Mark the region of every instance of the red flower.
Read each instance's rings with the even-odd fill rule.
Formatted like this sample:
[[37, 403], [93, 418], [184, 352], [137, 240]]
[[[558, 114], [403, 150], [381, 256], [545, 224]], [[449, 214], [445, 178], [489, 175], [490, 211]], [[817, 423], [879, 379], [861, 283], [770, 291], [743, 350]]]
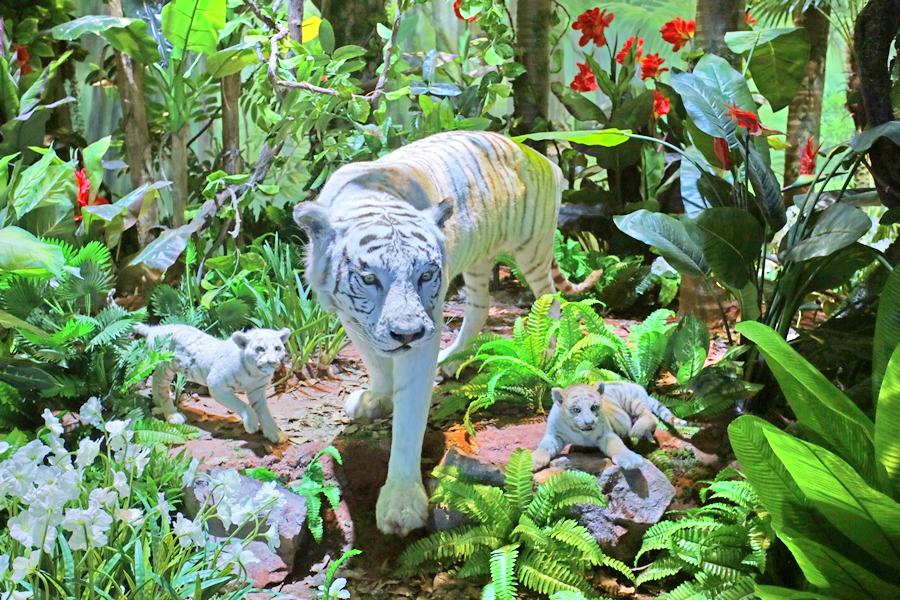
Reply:
[[731, 168], [731, 155], [728, 142], [722, 138], [716, 137], [713, 141], [713, 147], [714, 153], [723, 169], [728, 170]]
[[750, 11], [746, 9], [745, 13], [744, 18], [746, 24], [751, 27], [757, 23], [757, 19], [751, 16]]
[[85, 169], [81, 169], [75, 169], [74, 172], [78, 188], [76, 197], [77, 203], [75, 210], [74, 220], [78, 222], [82, 220], [81, 208], [91, 205], [98, 205], [109, 204], [108, 200], [98, 196], [91, 203], [90, 199], [91, 183]]
[[673, 44], [673, 51], [678, 51], [686, 45], [695, 35], [695, 20], [693, 19], [686, 21], [677, 16], [676, 18], [664, 24], [660, 30], [663, 40]]
[[814, 175], [816, 166], [817, 156], [818, 149], [815, 146], [813, 137], [809, 137], [803, 151], [801, 158], [799, 174], [802, 175]]
[[596, 90], [598, 87], [595, 76], [588, 64], [578, 63], [577, 64], [579, 71], [575, 76], [570, 84], [570, 86], [574, 91], [585, 92]]
[[726, 105], [729, 111], [731, 118], [736, 122], [739, 127], [746, 129], [749, 135], [756, 136], [763, 134], [763, 128], [758, 117], [754, 112], [741, 109], [734, 105]]
[[572, 25], [573, 30], [581, 30], [582, 34], [578, 45], [585, 46], [592, 40], [597, 47], [608, 44], [605, 35], [605, 30], [611, 23], [614, 18], [614, 13], [609, 13], [604, 9], [595, 8], [586, 11], [580, 15]]
[[664, 58], [660, 58], [658, 53], [650, 54], [641, 59], [641, 79], [645, 80], [649, 78], [656, 78], [664, 72], [670, 70], [667, 68], [660, 68], [665, 59]]
[[636, 38], [636, 36], [630, 36], [616, 56], [616, 61], [621, 64], [625, 64], [624, 63], [631, 47], [636, 43], [636, 50], [635, 57], [636, 61], [640, 61], [642, 54], [644, 41], [643, 38]]
[[476, 15], [471, 16], [473, 17], [465, 18], [461, 13], [461, 0], [455, 0], [453, 8], [456, 16], [458, 19], [468, 21], [466, 22], [471, 22], [476, 19]]
[[28, 49], [23, 45], [17, 44], [13, 44], [12, 47], [15, 51], [16, 55], [16, 61], [19, 67], [21, 75], [26, 75], [32, 72], [32, 69], [30, 65], [30, 55]]
[[654, 96], [653, 113], [658, 118], [669, 113], [671, 107], [669, 99], [658, 91], [654, 89], [653, 92]]

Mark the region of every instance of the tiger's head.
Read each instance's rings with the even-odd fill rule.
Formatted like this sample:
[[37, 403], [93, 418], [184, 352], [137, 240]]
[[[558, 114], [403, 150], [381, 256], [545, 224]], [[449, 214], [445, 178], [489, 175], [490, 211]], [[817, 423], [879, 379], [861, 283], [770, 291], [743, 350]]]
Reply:
[[314, 202], [301, 203], [294, 208], [294, 221], [308, 233], [311, 245], [307, 254], [306, 278], [324, 306], [338, 313], [347, 329], [363, 339], [380, 355], [396, 356], [423, 344], [431, 338], [437, 329], [435, 321], [441, 318], [441, 305], [446, 288], [444, 238], [441, 228], [452, 212], [452, 203], [445, 201], [430, 209], [419, 210], [402, 200], [387, 195], [375, 195], [336, 210], [330, 209]]

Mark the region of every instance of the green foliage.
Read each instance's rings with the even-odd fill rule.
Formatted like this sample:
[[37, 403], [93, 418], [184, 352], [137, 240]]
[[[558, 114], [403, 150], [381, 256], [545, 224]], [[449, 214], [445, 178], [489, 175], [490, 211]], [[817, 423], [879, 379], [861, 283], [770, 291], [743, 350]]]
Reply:
[[307, 466], [299, 483], [291, 487], [291, 491], [301, 496], [306, 500], [307, 514], [307, 526], [316, 541], [321, 541], [324, 533], [324, 523], [321, 511], [323, 507], [323, 497], [334, 511], [340, 504], [340, 487], [333, 483], [325, 483], [325, 474], [320, 459], [327, 454], [338, 464], [342, 464], [342, 457], [336, 448], [329, 446], [316, 453]]
[[576, 471], [566, 471], [552, 476], [534, 490], [531, 472], [531, 453], [521, 449], [513, 452], [505, 472], [506, 481], [502, 488], [468, 482], [461, 479], [456, 467], [440, 467], [434, 471], [439, 484], [430, 501], [463, 514], [470, 522], [455, 529], [435, 533], [410, 545], [398, 558], [399, 574], [419, 572], [423, 567], [448, 568], [459, 578], [491, 578], [484, 591], [485, 597], [514, 599], [520, 586], [546, 596], [563, 591], [592, 594], [593, 590], [582, 574], [591, 567], [606, 566], [632, 580], [633, 576], [628, 566], [603, 554], [590, 532], [567, 515], [576, 504], [605, 504], [606, 500], [592, 475]]
[[757, 344], [796, 415], [805, 440], [791, 435], [754, 416], [741, 416], [728, 427], [731, 444], [763, 506], [771, 515], [774, 531], [794, 556], [807, 581], [824, 594], [837, 598], [857, 598], [863, 596], [892, 597], [900, 593], [896, 567], [900, 562], [896, 541], [900, 535], [900, 489], [897, 485], [897, 399], [900, 387], [894, 374], [900, 366], [900, 350], [895, 349], [879, 393], [874, 422], [773, 331], [759, 323], [741, 323], [737, 330]]
[[685, 597], [715, 600], [740, 590], [746, 593], [752, 591], [755, 578], [765, 570], [766, 553], [774, 538], [769, 516], [763, 507], [751, 485], [738, 474], [730, 470], [719, 472], [714, 482], [700, 492], [705, 504], [684, 511], [679, 519], [662, 521], [654, 525], [646, 532], [636, 560], [648, 553], [655, 553], [654, 560], [642, 568], [635, 581], [637, 585], [682, 574], [691, 578], [659, 597], [669, 600]]

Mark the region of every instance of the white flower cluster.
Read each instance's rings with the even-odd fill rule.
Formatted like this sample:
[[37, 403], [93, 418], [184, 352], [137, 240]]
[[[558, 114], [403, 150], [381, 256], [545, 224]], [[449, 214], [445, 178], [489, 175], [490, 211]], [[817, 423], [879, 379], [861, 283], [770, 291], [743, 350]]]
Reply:
[[[140, 479], [151, 458], [151, 449], [134, 441], [130, 421], [102, 421], [99, 401], [93, 397], [80, 410], [79, 420], [104, 432], [102, 439], [83, 438], [74, 452], [67, 451], [62, 440], [63, 428], [58, 419], [47, 409], [43, 413], [47, 434], [44, 441], [36, 439], [19, 448], [0, 463], [0, 515], [6, 512], [8, 536], [0, 534], [0, 600], [24, 600], [33, 596], [31, 578], [42, 565], [42, 556], [53, 564], [63, 561], [57, 550], [57, 538], [62, 532], [72, 552], [105, 549], [125, 526], [132, 531], [128, 536], [150, 534], [141, 529], [148, 518], [159, 519], [171, 524], [171, 530], [182, 548], [207, 549], [211, 542], [205, 521], [216, 515], [227, 526], [253, 523], [255, 535], [268, 520], [272, 521], [263, 537], [274, 550], [279, 544], [278, 530], [273, 518], [286, 502], [273, 485], [265, 484], [253, 498], [241, 497], [238, 473], [234, 471], [218, 472], [212, 482], [218, 501], [192, 520], [178, 513], [173, 522], [165, 495], [159, 492], [156, 506], [146, 512], [131, 505], [140, 503], [133, 495], [133, 482]], [[217, 566], [248, 564], [257, 559], [245, 550], [246, 541], [233, 536], [224, 541]], [[185, 486], [195, 479], [198, 462], [194, 460], [181, 480]], [[9, 444], [0, 441], [0, 456], [9, 452]], [[92, 469], [99, 456], [105, 468]]]

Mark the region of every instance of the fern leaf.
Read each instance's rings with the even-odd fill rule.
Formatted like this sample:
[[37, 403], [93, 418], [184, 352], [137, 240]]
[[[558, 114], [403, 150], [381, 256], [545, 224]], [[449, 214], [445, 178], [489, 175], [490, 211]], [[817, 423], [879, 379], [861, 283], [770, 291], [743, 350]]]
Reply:
[[675, 575], [682, 571], [685, 564], [673, 557], [664, 557], [650, 564], [642, 571], [637, 576], [634, 581], [635, 586], [640, 586], [650, 581], [654, 581]]
[[516, 600], [517, 585], [516, 566], [519, 550], [519, 544], [510, 544], [494, 550], [490, 556], [490, 572], [495, 595], [498, 600]]
[[161, 445], [170, 446], [183, 444], [199, 436], [200, 430], [192, 425], [172, 423], [150, 418], [137, 421], [134, 425], [134, 434], [135, 440], [142, 444], [149, 446]]
[[505, 494], [513, 509], [518, 513], [523, 512], [531, 502], [533, 495], [532, 462], [531, 453], [525, 449], [517, 449], [511, 455], [505, 471]]
[[534, 552], [528, 552], [521, 557], [518, 569], [520, 582], [526, 587], [540, 594], [549, 595], [560, 591], [581, 592], [589, 595], [592, 590], [587, 581], [579, 574], [574, 572], [563, 563], [550, 560]]

